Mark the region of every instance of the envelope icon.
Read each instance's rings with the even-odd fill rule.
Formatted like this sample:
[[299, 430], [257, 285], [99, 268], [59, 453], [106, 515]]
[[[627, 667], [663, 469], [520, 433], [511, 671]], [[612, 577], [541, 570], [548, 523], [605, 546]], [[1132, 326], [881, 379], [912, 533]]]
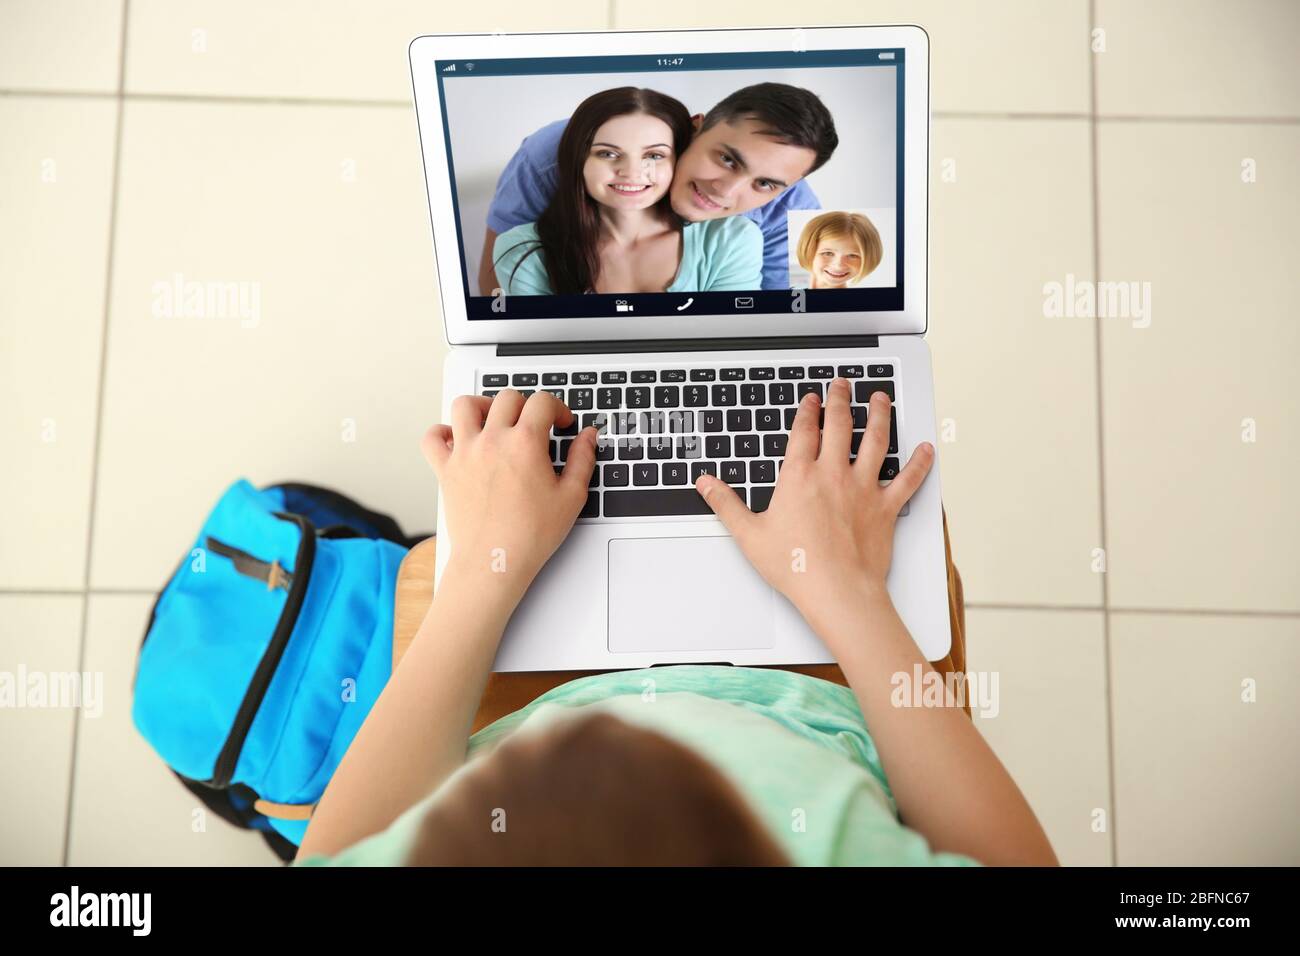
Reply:
[[753, 308], [753, 296], [738, 297], [735, 298], [735, 307], [737, 308], [748, 309]]

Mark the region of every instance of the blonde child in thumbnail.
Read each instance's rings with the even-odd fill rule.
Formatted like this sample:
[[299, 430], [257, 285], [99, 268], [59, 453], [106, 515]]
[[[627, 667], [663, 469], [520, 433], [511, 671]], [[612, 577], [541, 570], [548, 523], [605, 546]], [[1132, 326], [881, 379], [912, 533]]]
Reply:
[[834, 211], [821, 214], [811, 219], [802, 230], [796, 250], [798, 262], [810, 275], [810, 289], [844, 288], [857, 284], [877, 267], [883, 258], [883, 246], [878, 232], [868, 217], [859, 213]]

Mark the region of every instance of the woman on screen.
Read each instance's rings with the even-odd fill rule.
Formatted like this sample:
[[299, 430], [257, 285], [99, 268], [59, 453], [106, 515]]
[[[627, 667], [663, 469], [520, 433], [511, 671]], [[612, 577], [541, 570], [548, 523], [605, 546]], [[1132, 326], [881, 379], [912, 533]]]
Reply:
[[673, 211], [668, 197], [675, 161], [691, 140], [692, 126], [687, 108], [676, 99], [650, 89], [623, 87], [595, 93], [578, 106], [565, 128], [557, 154], [557, 189], [539, 219], [501, 233], [493, 248], [494, 267], [506, 295], [528, 295], [756, 290], [761, 287], [763, 256], [762, 233], [752, 221], [738, 216], [687, 224]]

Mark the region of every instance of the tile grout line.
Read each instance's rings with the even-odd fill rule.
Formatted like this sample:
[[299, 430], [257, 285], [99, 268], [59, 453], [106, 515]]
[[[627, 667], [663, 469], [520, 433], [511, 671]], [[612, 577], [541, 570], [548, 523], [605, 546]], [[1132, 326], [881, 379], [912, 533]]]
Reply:
[[[0, 88], [0, 98], [124, 99], [128, 101], [271, 106], [414, 108], [411, 100], [332, 98], [292, 96], [157, 92], [120, 92], [85, 90], [53, 90]], [[996, 120], [1074, 120], [1107, 123], [1141, 123], [1257, 125], [1300, 125], [1300, 116], [1239, 116], [1160, 114], [1094, 114], [1090, 112], [1072, 112], [972, 110], [932, 110], [931, 117], [941, 119]]]
[[[89, 622], [90, 580], [95, 520], [98, 497], [98, 482], [104, 419], [105, 384], [107, 363], [109, 323], [115, 252], [115, 236], [118, 205], [125, 102], [123, 98], [130, 0], [123, 0], [119, 53], [118, 93], [111, 177], [111, 190], [108, 229], [108, 243], [102, 321], [94, 439], [92, 453], [86, 548], [83, 571], [82, 615], [78, 653], [77, 673], [84, 672]], [[75, 793], [80, 721], [74, 720], [69, 771], [61, 865], [69, 866], [71, 832]]]
[[[1108, 770], [1109, 831], [1112, 868], [1119, 866], [1116, 799], [1114, 683], [1110, 620], [1110, 599], [1107, 567], [1104, 563], [1101, 577], [1102, 593], [1103, 655], [1105, 675], [1106, 738]], [[1089, 121], [1093, 282], [1099, 282], [1101, 277], [1100, 204], [1099, 195], [1098, 100], [1097, 54], [1088, 44], [1090, 121]], [[1100, 544], [1104, 562], [1109, 560], [1107, 528], [1106, 493], [1104, 391], [1101, 319], [1094, 318], [1094, 338], [1097, 423], [1097, 461]], [[1096, 0], [1088, 0], [1088, 39], [1096, 25]]]

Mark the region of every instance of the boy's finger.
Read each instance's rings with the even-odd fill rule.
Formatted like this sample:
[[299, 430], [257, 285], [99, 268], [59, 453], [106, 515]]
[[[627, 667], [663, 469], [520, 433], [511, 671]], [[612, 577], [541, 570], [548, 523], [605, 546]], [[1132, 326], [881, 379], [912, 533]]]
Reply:
[[480, 432], [493, 400], [485, 396], [463, 395], [455, 399], [451, 407], [451, 426], [454, 437], [458, 440], [469, 439]]
[[820, 439], [819, 418], [820, 403], [815, 393], [808, 393], [799, 404], [790, 432], [785, 457], [787, 461], [796, 460], [811, 460], [816, 458]]
[[518, 390], [511, 388], [504, 388], [492, 400], [486, 416], [486, 424], [493, 428], [511, 427], [516, 423], [525, 404], [524, 396]]
[[574, 495], [580, 497], [585, 502], [588, 485], [595, 462], [595, 451], [597, 431], [593, 426], [582, 430], [569, 447], [567, 458], [560, 478], [561, 484], [571, 489]]
[[753, 513], [728, 484], [715, 476], [703, 474], [697, 480], [694, 486], [733, 537], [739, 538], [743, 530], [754, 517]]
[[882, 392], [878, 391], [872, 395], [869, 403], [866, 427], [854, 467], [865, 479], [878, 480], [879, 471], [889, 445], [890, 423], [891, 416], [889, 398]]
[[847, 379], [837, 378], [831, 382], [827, 392], [820, 458], [827, 459], [847, 464], [849, 460], [850, 447], [852, 432], [852, 416], [850, 406], [850, 387]]
[[919, 488], [931, 470], [935, 459], [935, 451], [933, 445], [924, 441], [915, 450], [902, 470], [884, 490], [885, 498], [896, 511], [901, 510]]
[[428, 429], [422, 438], [421, 447], [424, 456], [436, 475], [441, 476], [442, 469], [451, 454], [452, 431], [450, 427], [444, 424], [435, 424]]
[[573, 414], [563, 402], [548, 392], [539, 391], [528, 398], [518, 416], [518, 426], [529, 429], [542, 435], [548, 435], [553, 427], [565, 427], [572, 422]]

